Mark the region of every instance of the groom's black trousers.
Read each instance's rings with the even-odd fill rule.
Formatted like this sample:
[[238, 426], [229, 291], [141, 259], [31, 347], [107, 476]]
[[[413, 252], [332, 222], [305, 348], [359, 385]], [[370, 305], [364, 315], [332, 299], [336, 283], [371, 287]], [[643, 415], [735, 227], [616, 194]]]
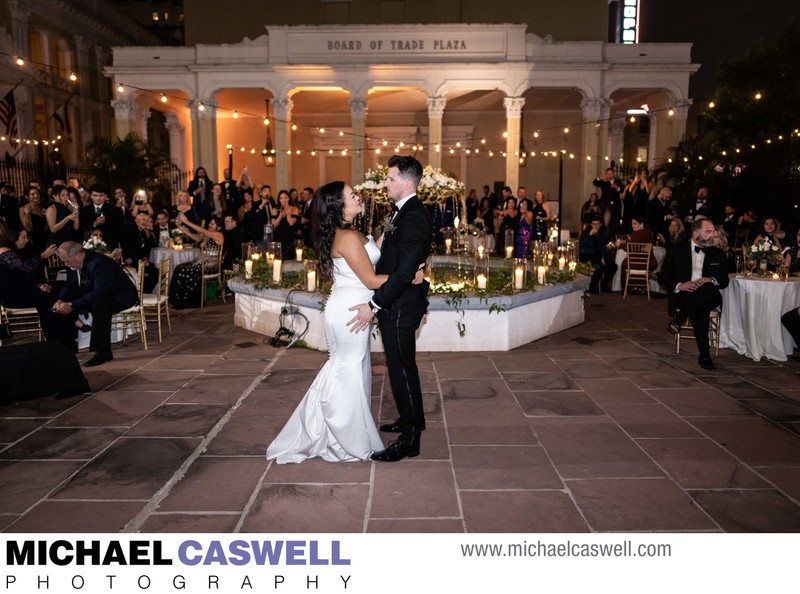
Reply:
[[416, 332], [427, 309], [427, 302], [423, 296], [423, 300], [405, 300], [396, 302], [389, 310], [380, 310], [377, 315], [382, 338], [391, 387], [399, 415], [399, 422], [402, 429], [400, 438], [410, 443], [417, 443], [424, 423], [424, 417], [421, 388], [416, 359]]

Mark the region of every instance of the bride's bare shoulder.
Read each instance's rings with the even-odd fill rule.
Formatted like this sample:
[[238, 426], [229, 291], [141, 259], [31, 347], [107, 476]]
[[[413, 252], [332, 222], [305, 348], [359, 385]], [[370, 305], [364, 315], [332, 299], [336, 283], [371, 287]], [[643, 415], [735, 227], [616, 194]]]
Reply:
[[362, 248], [369, 240], [359, 232], [355, 230], [345, 229], [340, 229], [336, 231], [330, 254], [334, 257], [338, 257], [342, 256], [349, 250]]

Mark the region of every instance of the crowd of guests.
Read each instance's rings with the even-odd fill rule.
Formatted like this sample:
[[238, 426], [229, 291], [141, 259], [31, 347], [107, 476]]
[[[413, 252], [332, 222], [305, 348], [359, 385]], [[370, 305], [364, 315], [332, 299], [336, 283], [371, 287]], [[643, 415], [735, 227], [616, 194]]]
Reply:
[[[790, 274], [800, 274], [800, 231], [795, 234], [781, 228], [781, 222], [774, 216], [759, 217], [752, 209], [738, 214], [734, 207], [714, 198], [706, 187], [698, 188], [694, 199], [682, 210], [673, 201], [672, 189], [668, 185], [655, 190], [652, 180], [644, 169], [630, 178], [625, 186], [610, 168], [594, 182], [600, 193], [592, 193], [582, 207], [581, 218], [584, 227], [579, 238], [579, 256], [581, 261], [593, 265], [589, 291], [593, 293], [610, 292], [612, 280], [617, 272], [616, 249], [625, 249], [627, 242], [640, 243], [666, 247], [666, 254], [657, 279], [669, 298], [670, 332], [676, 333], [685, 320], [691, 319], [700, 354], [697, 362], [704, 368], [713, 369], [708, 342], [708, 317], [711, 310], [721, 305], [720, 289], [728, 285], [728, 274], [741, 269], [746, 263], [746, 247], [763, 241], [775, 246], [779, 255], [774, 266], [784, 265]], [[800, 346], [800, 310], [794, 310], [784, 315], [784, 324]], [[657, 260], [652, 256], [648, 265], [650, 271], [657, 269]], [[620, 266], [625, 270], [626, 260]]]

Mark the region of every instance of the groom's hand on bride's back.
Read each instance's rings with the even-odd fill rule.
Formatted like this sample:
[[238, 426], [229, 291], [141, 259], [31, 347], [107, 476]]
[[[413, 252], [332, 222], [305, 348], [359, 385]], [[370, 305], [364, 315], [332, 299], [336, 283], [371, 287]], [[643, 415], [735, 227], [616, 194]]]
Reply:
[[417, 285], [421, 284], [424, 280], [424, 272], [426, 267], [426, 263], [424, 261], [419, 267], [417, 272], [411, 284]]
[[373, 314], [372, 310], [368, 304], [363, 303], [358, 305], [348, 308], [349, 311], [357, 311], [357, 314], [346, 324], [350, 329], [350, 333], [357, 333], [369, 329]]

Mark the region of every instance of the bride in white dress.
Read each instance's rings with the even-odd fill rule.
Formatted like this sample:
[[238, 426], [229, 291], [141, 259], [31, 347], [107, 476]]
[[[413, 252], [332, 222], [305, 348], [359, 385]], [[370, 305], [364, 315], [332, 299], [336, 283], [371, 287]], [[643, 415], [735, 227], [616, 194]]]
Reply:
[[280, 463], [297, 463], [317, 456], [329, 462], [368, 460], [373, 451], [382, 451], [384, 447], [371, 412], [370, 332], [351, 332], [347, 324], [354, 314], [348, 308], [371, 300], [373, 291], [385, 282], [388, 276], [375, 274], [374, 267], [380, 256], [379, 243], [348, 227], [363, 208], [360, 198], [343, 182], [332, 182], [316, 190], [314, 201], [316, 219], [314, 239], [322, 277], [333, 276], [333, 289], [325, 304], [324, 321], [330, 356], [306, 394], [279, 434], [267, 449], [267, 458]]

